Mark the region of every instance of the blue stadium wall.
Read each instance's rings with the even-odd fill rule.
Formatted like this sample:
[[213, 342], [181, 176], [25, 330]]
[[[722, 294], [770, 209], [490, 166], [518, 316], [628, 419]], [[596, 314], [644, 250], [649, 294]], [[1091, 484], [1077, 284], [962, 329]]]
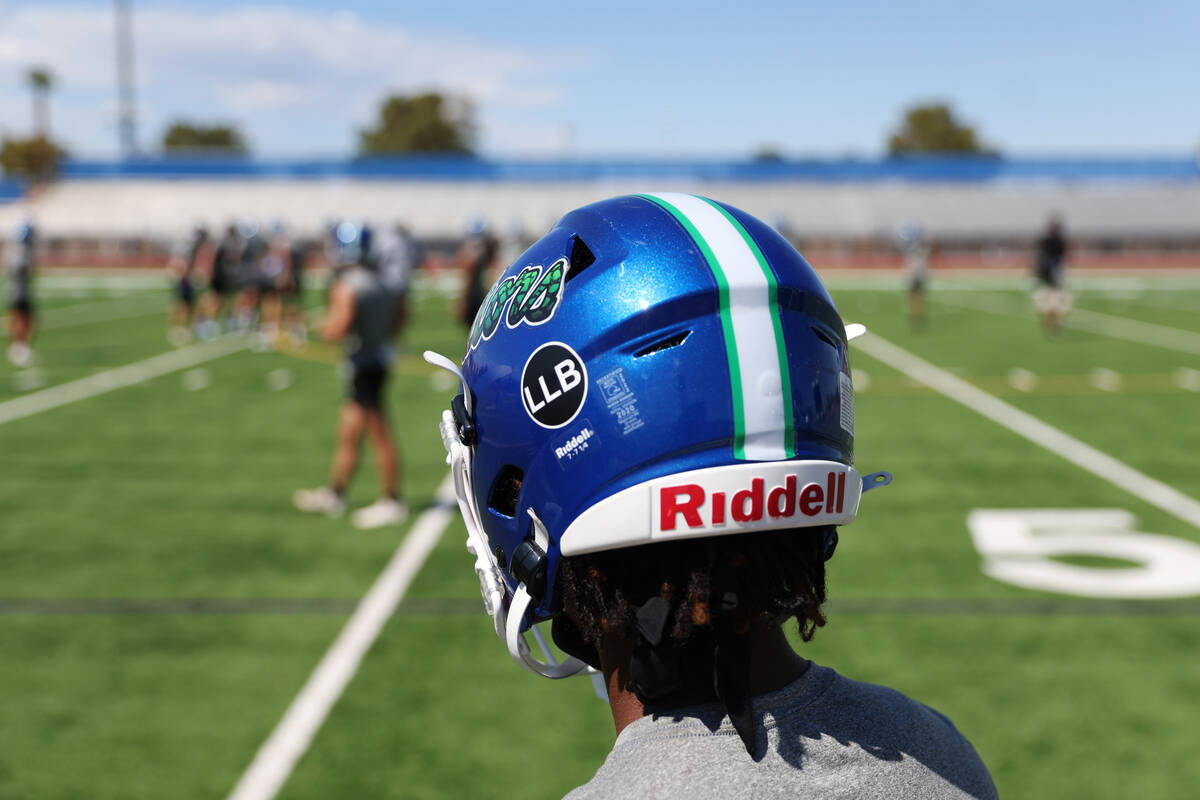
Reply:
[[1200, 161], [1195, 157], [1103, 158], [904, 157], [873, 160], [841, 159], [834, 160], [736, 161], [702, 160], [497, 160], [482, 158], [442, 157], [282, 160], [266, 160], [244, 157], [186, 156], [136, 159], [119, 161], [71, 160], [62, 164], [61, 177], [71, 180], [106, 179], [254, 179], [308, 179], [327, 178], [483, 182], [580, 182], [638, 179], [670, 181], [857, 182], [890, 181], [929, 182], [1024, 181], [1200, 181]]

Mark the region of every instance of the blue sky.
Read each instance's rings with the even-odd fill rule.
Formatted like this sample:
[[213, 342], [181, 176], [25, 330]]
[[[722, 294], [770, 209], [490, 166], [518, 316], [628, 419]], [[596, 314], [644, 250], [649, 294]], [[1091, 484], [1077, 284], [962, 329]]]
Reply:
[[[767, 145], [792, 156], [877, 155], [907, 103], [945, 99], [1001, 151], [1020, 154], [1183, 154], [1200, 146], [1200, 104], [1195, 101], [1200, 70], [1200, 2], [1062, 2], [750, 3], [561, 2], [335, 3], [312, 0], [281, 5], [222, 2], [135, 2], [140, 141], [152, 148], [169, 120], [181, 116], [238, 123], [260, 155], [348, 155], [381, 98], [390, 92], [433, 88], [473, 99], [485, 152], [498, 155], [740, 157]], [[22, 76], [32, 63], [45, 63], [60, 77], [53, 101], [54, 130], [75, 154], [105, 156], [116, 150], [111, 2], [0, 1], [0, 130], [27, 133], [31, 112]]]

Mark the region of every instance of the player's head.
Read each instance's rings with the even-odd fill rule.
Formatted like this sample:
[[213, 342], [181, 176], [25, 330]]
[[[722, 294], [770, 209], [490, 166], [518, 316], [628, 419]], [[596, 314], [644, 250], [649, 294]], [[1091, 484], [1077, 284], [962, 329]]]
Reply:
[[902, 245], [910, 245], [918, 243], [924, 238], [924, 232], [922, 227], [919, 223], [913, 222], [907, 222], [900, 225], [897, 231], [897, 237]]
[[480, 237], [488, 234], [488, 224], [486, 218], [477, 215], [469, 218], [466, 227], [466, 232], [468, 237]]
[[334, 239], [336, 244], [337, 266], [344, 267], [354, 265], [369, 267], [372, 263], [371, 255], [372, 231], [366, 224], [356, 222], [346, 221], [337, 225], [334, 230]]
[[[821, 622], [825, 561], [836, 541], [836, 527], [854, 519], [862, 490], [889, 480], [883, 473], [864, 481], [853, 467], [853, 403], [845, 325], [811, 265], [770, 226], [735, 208], [696, 196], [670, 194], [619, 197], [574, 210], [516, 260], [492, 288], [473, 325], [462, 366], [463, 387], [441, 425], [488, 608], [514, 657], [532, 671], [556, 677], [583, 669], [580, 661], [546, 665], [533, 657], [521, 633], [540, 620], [553, 619], [559, 645], [594, 665], [600, 636], [613, 631], [648, 640], [638, 623], [648, 605], [656, 607], [670, 647], [707, 635], [735, 618], [800, 616], [806, 636]], [[713, 598], [729, 599], [738, 613], [723, 619]], [[666, 687], [647, 678], [642, 687], [650, 696]]]
[[29, 220], [24, 220], [17, 225], [14, 238], [16, 242], [24, 244], [34, 242], [36, 238], [36, 229], [34, 223]]

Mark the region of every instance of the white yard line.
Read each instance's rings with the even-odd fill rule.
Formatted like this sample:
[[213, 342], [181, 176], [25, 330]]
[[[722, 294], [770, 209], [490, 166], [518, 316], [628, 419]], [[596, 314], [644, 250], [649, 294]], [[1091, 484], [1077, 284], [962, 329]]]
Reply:
[[49, 309], [38, 314], [46, 319], [38, 324], [39, 331], [62, 329], [76, 326], [109, 322], [154, 314], [166, 315], [170, 299], [162, 293], [151, 296], [143, 295]]
[[408, 588], [457, 511], [452, 477], [448, 474], [437, 489], [436, 504], [421, 514], [397, 550], [269, 737], [264, 743], [230, 795], [228, 800], [271, 800], [280, 790], [358, 668], [360, 663], [397, 607]]
[[[1099, 312], [1076, 308], [1069, 313], [1064, 324], [1069, 327], [1123, 340], [1160, 347], [1194, 355], [1200, 355], [1200, 334], [1186, 330]], [[1034, 319], [1033, 310], [1021, 311], [1014, 310], [1009, 303], [981, 302], [976, 299], [967, 300], [962, 298], [951, 299], [934, 295], [933, 300], [943, 304], [1009, 316]]]
[[165, 320], [167, 313], [167, 303], [160, 301], [152, 308], [134, 309], [89, 317], [77, 318], [63, 320], [53, 317], [45, 322], [38, 325], [38, 331], [56, 330], [88, 325], [105, 323], [153, 315], [162, 315]]
[[133, 274], [104, 274], [100, 271], [95, 271], [91, 274], [81, 273], [62, 274], [53, 272], [45, 272], [38, 275], [34, 295], [43, 291], [68, 291], [91, 290], [122, 291], [144, 289], [163, 289], [169, 280], [169, 275], [165, 270], [155, 269]]
[[1157, 346], [1200, 356], [1200, 334], [1186, 330], [1099, 312], [1077, 308], [1070, 312], [1066, 324], [1073, 327], [1104, 335]]
[[1181, 295], [1176, 293], [1163, 294], [1159, 293], [1140, 293], [1131, 297], [1121, 297], [1122, 300], [1154, 309], [1165, 309], [1173, 311], [1185, 311], [1200, 315], [1200, 308], [1195, 297], [1185, 294]]
[[166, 374], [191, 367], [248, 347], [249, 341], [241, 337], [234, 339], [224, 339], [197, 344], [160, 354], [142, 361], [111, 369], [73, 381], [51, 387], [0, 403], [0, 425], [45, 411], [122, 388], [142, 383]]
[[1200, 527], [1200, 503], [1175, 489], [1140, 472], [1054, 427], [999, 399], [964, 380], [873, 334], [854, 340], [854, 345], [872, 357], [1044, 448], [1059, 455], [1090, 473], [1188, 523]]
[[76, 298], [71, 302], [51, 305], [49, 304], [43, 305], [39, 300], [36, 304], [38, 316], [48, 315], [59, 316], [87, 312], [97, 308], [106, 309], [115, 305], [120, 306], [142, 301], [149, 297], [163, 297], [167, 293], [159, 291], [152, 294], [148, 292], [140, 292], [136, 294], [127, 294], [119, 296], [107, 296], [101, 299], [80, 299]]

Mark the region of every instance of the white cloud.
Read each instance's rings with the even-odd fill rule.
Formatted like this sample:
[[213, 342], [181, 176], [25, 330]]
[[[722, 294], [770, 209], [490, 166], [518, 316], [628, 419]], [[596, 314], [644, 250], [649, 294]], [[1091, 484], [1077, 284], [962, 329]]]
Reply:
[[[262, 152], [273, 153], [312, 151], [347, 152], [353, 145], [354, 132], [369, 121], [380, 98], [390, 92], [433, 89], [470, 98], [480, 110], [485, 147], [491, 147], [489, 115], [537, 112], [563, 103], [563, 91], [545, 66], [556, 61], [546, 55], [448, 34], [417, 33], [394, 24], [363, 21], [351, 12], [308, 10], [274, 6], [209, 9], [199, 5], [136, 8], [134, 25], [141, 142], [148, 147], [172, 117], [235, 121]], [[47, 65], [59, 82], [52, 100], [56, 134], [76, 153], [110, 153], [116, 145], [110, 104], [115, 92], [114, 19], [110, 3], [95, 5], [48, 6], [0, 5], [0, 123], [12, 130], [26, 129], [29, 103], [22, 77], [32, 64]]]
[[238, 112], [272, 111], [294, 107], [302, 107], [314, 99], [311, 91], [300, 84], [277, 80], [253, 80], [229, 85], [220, 89], [219, 94], [230, 108]]

